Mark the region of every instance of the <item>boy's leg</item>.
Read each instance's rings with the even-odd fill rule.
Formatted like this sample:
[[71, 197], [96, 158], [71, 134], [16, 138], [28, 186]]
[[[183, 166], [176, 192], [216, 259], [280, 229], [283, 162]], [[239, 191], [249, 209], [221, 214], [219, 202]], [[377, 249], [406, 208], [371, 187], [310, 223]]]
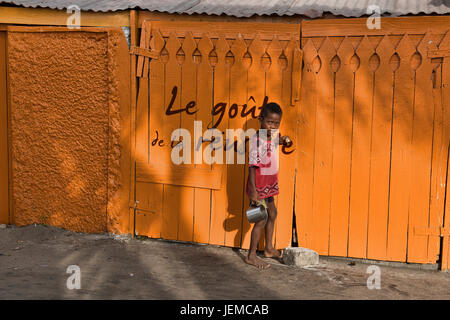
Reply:
[[257, 257], [256, 253], [258, 245], [261, 235], [263, 229], [266, 223], [266, 220], [261, 220], [263, 221], [256, 222], [253, 227], [251, 234], [251, 236], [250, 247], [248, 256], [245, 260], [246, 263], [253, 265], [259, 268], [266, 268], [270, 266], [269, 264], [263, 261]]
[[273, 197], [272, 197], [266, 201], [268, 209], [268, 219], [265, 228], [265, 251], [264, 253], [266, 257], [270, 257], [281, 258], [281, 253], [273, 247], [273, 244], [272, 239], [273, 241], [274, 226], [277, 215], [277, 209], [275, 205]]

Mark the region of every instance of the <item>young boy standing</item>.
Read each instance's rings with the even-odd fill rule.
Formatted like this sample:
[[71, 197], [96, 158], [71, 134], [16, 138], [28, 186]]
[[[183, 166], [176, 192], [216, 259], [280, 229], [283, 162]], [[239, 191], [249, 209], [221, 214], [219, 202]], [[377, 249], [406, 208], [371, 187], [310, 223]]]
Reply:
[[249, 174], [247, 184], [247, 194], [250, 200], [251, 205], [255, 205], [261, 201], [265, 201], [268, 213], [268, 219], [259, 221], [254, 224], [251, 234], [250, 249], [245, 262], [259, 268], [268, 268], [270, 265], [257, 257], [256, 253], [262, 230], [265, 226], [265, 248], [264, 253], [265, 257], [270, 257], [281, 258], [281, 253], [273, 247], [272, 241], [275, 221], [277, 214], [277, 209], [275, 205], [273, 196], [279, 194], [278, 183], [278, 165], [276, 152], [278, 149], [276, 144], [285, 144], [290, 142], [290, 138], [286, 136], [276, 139], [282, 116], [282, 111], [279, 105], [275, 103], [268, 103], [262, 109], [259, 117], [261, 129], [250, 140], [249, 165]]

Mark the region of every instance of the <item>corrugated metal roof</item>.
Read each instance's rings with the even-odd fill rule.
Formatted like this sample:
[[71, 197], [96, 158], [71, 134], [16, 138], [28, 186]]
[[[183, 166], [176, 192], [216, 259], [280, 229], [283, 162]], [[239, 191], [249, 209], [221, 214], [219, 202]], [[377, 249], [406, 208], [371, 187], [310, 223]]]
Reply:
[[450, 12], [450, 0], [225, 0], [108, 0], [12, 0], [8, 1], [0, 1], [0, 3], [7, 3], [34, 8], [38, 7], [58, 9], [65, 9], [75, 4], [82, 10], [88, 10], [105, 12], [138, 8], [154, 11], [174, 13], [219, 15], [223, 14], [238, 17], [249, 17], [253, 15], [291, 15], [300, 14], [313, 18], [321, 16], [325, 12], [330, 12], [336, 15], [342, 15], [348, 17], [357, 17], [367, 14], [367, 8], [371, 5], [379, 5], [382, 14], [400, 15], [424, 13], [429, 14], [433, 13], [446, 14]]

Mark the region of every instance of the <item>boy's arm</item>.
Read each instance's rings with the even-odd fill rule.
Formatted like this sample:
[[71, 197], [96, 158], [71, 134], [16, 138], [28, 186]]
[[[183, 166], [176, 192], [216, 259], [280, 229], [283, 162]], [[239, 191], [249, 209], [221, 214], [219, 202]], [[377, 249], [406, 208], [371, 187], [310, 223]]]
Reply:
[[251, 202], [258, 202], [259, 200], [258, 194], [256, 190], [255, 175], [255, 171], [256, 167], [252, 166], [250, 166], [249, 169], [249, 186], [250, 190], [249, 198]]

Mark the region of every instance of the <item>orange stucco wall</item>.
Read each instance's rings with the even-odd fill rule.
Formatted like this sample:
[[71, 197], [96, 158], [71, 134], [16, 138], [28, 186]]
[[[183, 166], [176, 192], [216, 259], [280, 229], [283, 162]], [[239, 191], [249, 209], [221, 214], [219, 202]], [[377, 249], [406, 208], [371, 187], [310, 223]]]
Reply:
[[43, 223], [81, 232], [128, 232], [128, 181], [127, 166], [129, 162], [126, 149], [127, 119], [129, 104], [129, 58], [125, 39], [120, 30], [100, 32], [46, 30], [39, 32], [19, 29], [8, 31], [8, 80], [9, 92], [11, 163], [12, 177], [11, 186], [14, 223], [20, 225]]

